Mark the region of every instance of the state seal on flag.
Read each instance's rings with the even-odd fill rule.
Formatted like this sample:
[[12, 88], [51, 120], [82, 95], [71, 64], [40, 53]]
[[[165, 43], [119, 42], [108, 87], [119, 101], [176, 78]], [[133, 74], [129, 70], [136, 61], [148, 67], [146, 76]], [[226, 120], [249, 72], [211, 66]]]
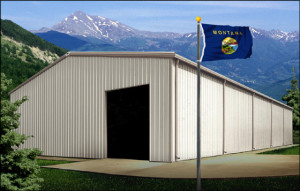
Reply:
[[233, 54], [238, 49], [238, 45], [237, 41], [233, 38], [229, 37], [226, 37], [222, 42], [222, 52], [225, 54]]

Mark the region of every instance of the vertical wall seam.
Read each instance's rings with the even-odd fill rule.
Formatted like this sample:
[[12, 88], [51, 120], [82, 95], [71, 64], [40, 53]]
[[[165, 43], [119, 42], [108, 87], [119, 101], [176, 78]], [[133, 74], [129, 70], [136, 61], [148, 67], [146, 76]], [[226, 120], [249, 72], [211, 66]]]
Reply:
[[107, 124], [107, 116], [108, 118], [107, 113], [107, 93], [104, 89], [105, 92], [104, 93], [105, 99], [104, 97], [105, 101], [105, 104], [104, 102], [105, 107], [104, 116], [104, 135], [102, 135], [105, 140], [104, 141], [104, 158], [108, 158], [108, 154], [107, 156], [108, 150], [108, 142], [107, 131], [108, 133], [107, 127], [108, 129]]
[[173, 152], [172, 154], [173, 148], [173, 144], [172, 139], [173, 141], [173, 136], [172, 131], [173, 133], [173, 126], [172, 128], [173, 123], [172, 122], [173, 118], [172, 111], [172, 93], [172, 86], [173, 82], [172, 73], [172, 65], [173, 59], [169, 59], [169, 162], [172, 162]]
[[[153, 159], [152, 154], [151, 156], [152, 151], [151, 153], [152, 147], [152, 142], [151, 138], [152, 140], [151, 132], [153, 123], [152, 122], [153, 117], [152, 115], [152, 111], [151, 106], [152, 108], [152, 102], [151, 100], [152, 96], [151, 96], [152, 94], [151, 83], [152, 85], [151, 80], [151, 75], [147, 76], [147, 78], [149, 77], [149, 105], [149, 160]], [[149, 73], [151, 72], [150, 70], [150, 66], [147, 61], [146, 64], [146, 68], [147, 68]], [[147, 75], [147, 73], [145, 74]]]
[[225, 104], [226, 106], [225, 101], [225, 92], [226, 84], [226, 80], [224, 80], [223, 87], [223, 155], [226, 153], [225, 148], [225, 106], [226, 108]]
[[271, 101], [271, 137], [270, 142], [270, 146], [271, 148], [273, 144], [272, 143], [272, 135], [273, 131], [272, 133], [273, 129], [273, 122], [272, 117], [273, 119], [273, 112], [272, 114], [273, 110], [273, 107], [272, 109], [273, 105], [273, 101]]
[[255, 93], [253, 93], [252, 96], [252, 150], [255, 150], [254, 143], [254, 99]]
[[285, 122], [284, 124], [285, 121], [284, 112], [285, 114], [284, 109], [283, 107], [283, 145], [285, 145], [284, 139], [285, 140], [284, 132], [285, 126]]
[[177, 161], [178, 153], [178, 140], [179, 142], [178, 137], [178, 69], [179, 59], [177, 59], [175, 69], [175, 161]]

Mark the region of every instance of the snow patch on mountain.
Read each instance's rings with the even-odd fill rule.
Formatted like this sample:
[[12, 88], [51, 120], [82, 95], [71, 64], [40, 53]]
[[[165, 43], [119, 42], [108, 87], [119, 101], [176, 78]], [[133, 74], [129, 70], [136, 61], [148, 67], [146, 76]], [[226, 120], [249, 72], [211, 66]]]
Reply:
[[93, 21], [93, 19], [87, 15], [85, 16], [91, 21]]
[[299, 32], [295, 31], [296, 32], [290, 32], [290, 33], [279, 30], [274, 30], [268, 31], [260, 29], [256, 29], [252, 27], [250, 27], [250, 31], [254, 39], [255, 38], [270, 38], [281, 41], [282, 42], [290, 42], [299, 41]]

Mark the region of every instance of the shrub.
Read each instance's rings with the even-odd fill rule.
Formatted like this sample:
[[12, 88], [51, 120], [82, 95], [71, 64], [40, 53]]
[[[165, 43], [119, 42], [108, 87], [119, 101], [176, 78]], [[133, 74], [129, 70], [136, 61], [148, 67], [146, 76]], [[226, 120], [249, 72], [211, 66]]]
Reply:
[[1, 162], [1, 190], [37, 190], [40, 188], [39, 183], [44, 180], [37, 176], [40, 170], [35, 158], [38, 154], [39, 156], [42, 152], [37, 149], [17, 149], [29, 136], [22, 135], [14, 131], [19, 127], [20, 123], [19, 122], [20, 114], [16, 113], [20, 105], [27, 100], [27, 97], [23, 97], [23, 98], [12, 103], [7, 99], [5, 99], [7, 92], [7, 88], [11, 82], [11, 80], [7, 80], [4, 74], [1, 72], [1, 126], [0, 130], [1, 138], [0, 146]]

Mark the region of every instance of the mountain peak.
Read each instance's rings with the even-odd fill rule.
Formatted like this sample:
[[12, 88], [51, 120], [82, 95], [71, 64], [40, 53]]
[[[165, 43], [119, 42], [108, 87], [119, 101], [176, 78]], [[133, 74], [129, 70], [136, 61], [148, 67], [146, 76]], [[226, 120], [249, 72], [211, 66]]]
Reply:
[[299, 41], [299, 32], [296, 31], [292, 32], [285, 32], [281, 30], [276, 29], [278, 30], [273, 29], [269, 31], [264, 30], [260, 29], [255, 29], [257, 28], [250, 27], [250, 31], [254, 39], [255, 38], [263, 38], [265, 37], [270, 38], [281, 41], [282, 42], [290, 42]]
[[87, 14], [83, 12], [79, 10], [71, 14], [74, 15], [79, 15], [77, 16], [81, 15], [85, 15]]
[[29, 32], [36, 33], [44, 33], [50, 31], [51, 31], [51, 29], [46, 27], [42, 27], [41, 29], [37, 30], [32, 30]]
[[89, 15], [81, 11], [76, 11], [67, 17], [59, 23], [53, 26], [51, 29], [63, 33], [75, 36], [90, 37], [99, 39], [110, 42], [112, 41], [115, 42], [125, 37], [131, 37], [136, 36], [136, 30], [117, 21], [110, 20], [110, 19], [99, 16], [95, 16]]
[[76, 21], [77, 20], [84, 20], [85, 18], [89, 18], [87, 19], [92, 20], [90, 16], [87, 14], [81, 11], [77, 11], [73, 13], [64, 19], [64, 21], [72, 20]]

